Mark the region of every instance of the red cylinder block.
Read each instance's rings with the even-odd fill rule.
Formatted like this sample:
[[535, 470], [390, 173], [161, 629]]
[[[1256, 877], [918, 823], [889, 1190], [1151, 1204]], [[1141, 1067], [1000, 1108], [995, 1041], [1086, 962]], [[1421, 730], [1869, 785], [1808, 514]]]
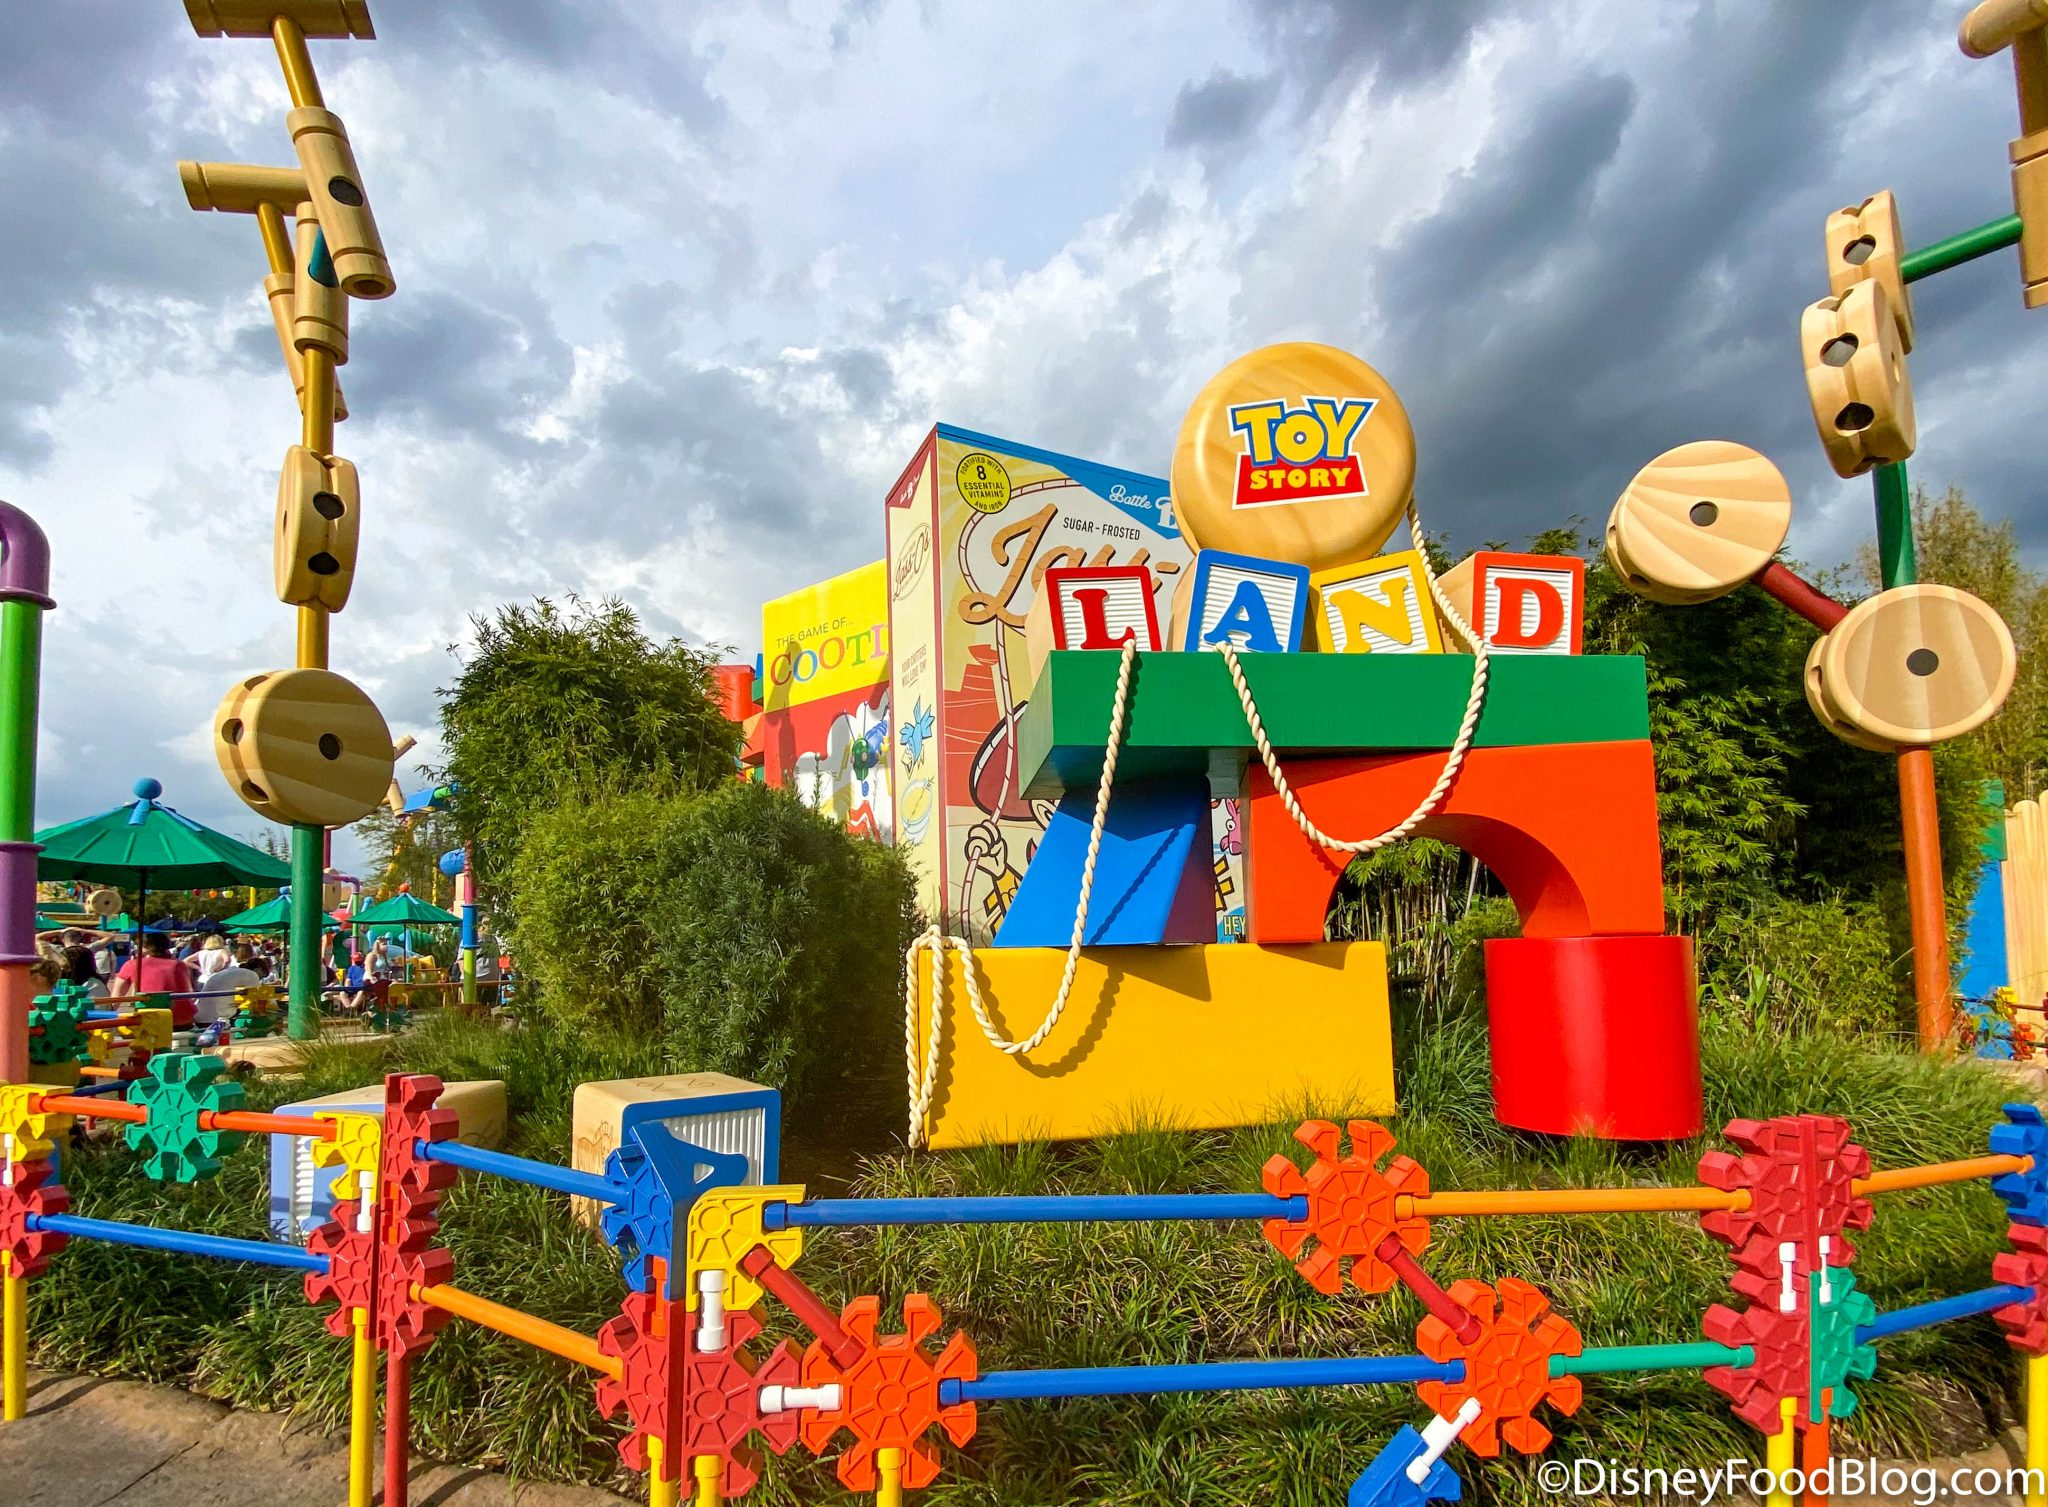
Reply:
[[1610, 1139], [1672, 1139], [1699, 1133], [1703, 1117], [1693, 945], [1689, 938], [1664, 936], [1591, 936], [1574, 938], [1514, 938], [1486, 942], [1488, 1010], [1496, 1118], [1511, 1127], [1554, 1134], [1591, 1134]]

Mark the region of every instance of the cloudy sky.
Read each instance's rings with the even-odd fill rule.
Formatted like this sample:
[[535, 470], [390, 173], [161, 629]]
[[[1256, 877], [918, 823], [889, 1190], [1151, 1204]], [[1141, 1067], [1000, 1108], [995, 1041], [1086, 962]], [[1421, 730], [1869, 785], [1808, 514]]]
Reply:
[[[471, 611], [538, 594], [624, 595], [656, 630], [755, 652], [762, 599], [880, 554], [882, 492], [937, 418], [1140, 470], [1163, 471], [1188, 398], [1229, 357], [1274, 339], [1320, 339], [1355, 350], [1393, 380], [1415, 419], [1424, 516], [1463, 546], [1604, 513], [1637, 466], [1673, 443], [1718, 436], [1759, 446], [1795, 480], [1798, 553], [1831, 564], [1869, 535], [1869, 484], [1834, 479], [1813, 436], [1794, 335], [1801, 306], [1826, 293], [1820, 234], [1826, 212], [1890, 186], [1915, 245], [2011, 211], [2005, 145], [2017, 128], [2010, 67], [1957, 52], [1955, 0], [1828, 4], [1323, 0], [785, 0], [761, 5], [600, 0], [374, 0], [376, 43], [314, 43], [329, 103], [347, 120], [400, 287], [392, 300], [356, 306], [340, 448], [363, 472], [365, 564], [335, 632], [334, 667], [371, 689], [396, 729], [428, 737]], [[177, 158], [289, 162], [283, 86], [267, 44], [197, 39], [174, 0], [73, 0], [13, 7], [0, 74], [0, 495], [28, 508], [53, 536], [60, 607], [49, 622], [40, 823], [100, 810], [152, 773], [182, 810], [246, 835], [258, 826], [214, 770], [206, 727], [236, 676], [291, 663], [293, 614], [272, 597], [268, 546], [278, 463], [297, 426], [264, 303], [254, 222], [186, 209]], [[2039, 471], [2048, 314], [2024, 318], [2010, 252], [1918, 288], [1919, 480], [1961, 484], [2048, 560]]]

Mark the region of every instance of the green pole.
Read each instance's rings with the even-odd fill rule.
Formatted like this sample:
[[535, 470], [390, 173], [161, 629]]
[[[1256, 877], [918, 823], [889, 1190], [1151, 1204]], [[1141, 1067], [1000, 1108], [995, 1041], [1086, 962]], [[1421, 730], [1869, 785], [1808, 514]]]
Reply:
[[0, 602], [0, 841], [27, 841], [32, 839], [39, 700], [39, 676], [43, 607], [27, 600], [13, 599]]
[[1885, 589], [1916, 583], [1917, 574], [1906, 466], [1902, 463], [1879, 466], [1873, 474], [1882, 583]]
[[322, 889], [324, 873], [325, 831], [317, 825], [296, 825], [292, 828], [291, 859], [292, 877], [289, 944], [288, 1036], [293, 1039], [309, 1039], [318, 1034], [320, 995], [325, 971], [322, 950]]
[[1620, 1346], [1589, 1349], [1577, 1356], [1555, 1355], [1549, 1359], [1549, 1374], [1553, 1377], [1577, 1375], [1751, 1365], [1755, 1355], [1750, 1347], [1728, 1347], [1706, 1341], [1657, 1345]]
[[1899, 260], [1903, 281], [1911, 282], [1952, 268], [2017, 243], [2021, 240], [2022, 224], [2020, 216], [2015, 214], [1985, 224], [1906, 254]]

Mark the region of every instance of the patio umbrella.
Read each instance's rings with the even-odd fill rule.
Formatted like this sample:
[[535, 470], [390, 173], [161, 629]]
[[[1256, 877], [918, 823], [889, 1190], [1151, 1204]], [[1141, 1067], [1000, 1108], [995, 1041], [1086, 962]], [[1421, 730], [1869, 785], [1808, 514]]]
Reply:
[[416, 944], [410, 929], [429, 927], [461, 927], [460, 917], [439, 907], [423, 901], [405, 890], [356, 913], [352, 918], [353, 926], [367, 928], [372, 939], [380, 934], [401, 936], [406, 949], [405, 976], [409, 982], [411, 961]]
[[290, 882], [288, 863], [189, 819], [160, 802], [161, 782], [146, 778], [134, 783], [134, 801], [101, 814], [39, 831], [34, 840], [43, 847], [36, 863], [40, 879], [134, 883], [138, 891], [138, 915], [144, 914], [147, 889], [152, 880], [165, 889], [188, 889], [238, 883], [275, 886]]
[[[223, 932], [233, 934], [286, 932], [290, 927], [290, 897], [287, 891], [264, 903], [225, 919], [219, 926]], [[322, 930], [330, 932], [341, 930], [340, 925], [332, 916], [322, 915]]]

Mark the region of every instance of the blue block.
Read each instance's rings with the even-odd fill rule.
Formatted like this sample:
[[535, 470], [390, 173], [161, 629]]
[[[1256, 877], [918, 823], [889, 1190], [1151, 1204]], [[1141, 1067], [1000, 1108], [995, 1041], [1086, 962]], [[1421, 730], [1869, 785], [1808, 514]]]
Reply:
[[1989, 1138], [1991, 1152], [1995, 1154], [2031, 1157], [2033, 1166], [2027, 1172], [2004, 1174], [1991, 1179], [1990, 1189], [2005, 1202], [2010, 1222], [2036, 1226], [2048, 1224], [2048, 1124], [2038, 1107], [2029, 1103], [2008, 1103], [2003, 1107], [2009, 1123], [1992, 1128]]
[[1349, 1490], [1346, 1507], [1420, 1507], [1429, 1501], [1461, 1501], [1462, 1483], [1455, 1471], [1441, 1458], [1433, 1464], [1419, 1485], [1406, 1477], [1406, 1469], [1424, 1453], [1425, 1444], [1420, 1432], [1404, 1424]]
[[1310, 572], [1306, 566], [1220, 551], [1202, 550], [1195, 555], [1189, 608], [1180, 650], [1199, 651], [1228, 638], [1241, 650], [1268, 652], [1301, 652], [1310, 594]]
[[[1202, 776], [1180, 776], [1113, 788], [1098, 857], [1084, 942], [1088, 945], [1145, 945], [1163, 943], [1214, 943], [1216, 932], [1207, 781]], [[1000, 947], [1066, 947], [1070, 940], [1095, 803], [1094, 791], [1073, 791], [1062, 797], [993, 942]]]
[[2010, 975], [2005, 942], [2006, 909], [2001, 867], [1996, 861], [1982, 865], [1978, 885], [1969, 913], [1963, 946], [1964, 966], [1956, 990], [1964, 1000], [1984, 1000], [2009, 982]]

